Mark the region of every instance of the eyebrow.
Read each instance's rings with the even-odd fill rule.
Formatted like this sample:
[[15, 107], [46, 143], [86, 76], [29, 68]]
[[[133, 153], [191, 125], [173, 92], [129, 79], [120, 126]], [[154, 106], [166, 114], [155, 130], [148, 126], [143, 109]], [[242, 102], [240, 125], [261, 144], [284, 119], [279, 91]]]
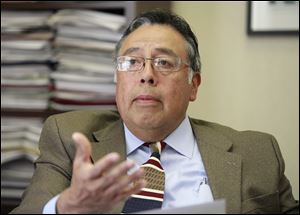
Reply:
[[[168, 55], [176, 57], [178, 56], [174, 51], [168, 48], [156, 48], [153, 50], [167, 55]], [[131, 54], [140, 50], [142, 48], [136, 47], [130, 47], [132, 48], [128, 48], [122, 55], [127, 55]]]
[[172, 50], [168, 48], [155, 48], [155, 51], [161, 52], [161, 53], [172, 56], [177, 57], [178, 55]]
[[126, 55], [134, 53], [132, 52], [136, 52], [141, 49], [138, 47], [130, 47], [132, 48], [128, 48], [122, 55]]

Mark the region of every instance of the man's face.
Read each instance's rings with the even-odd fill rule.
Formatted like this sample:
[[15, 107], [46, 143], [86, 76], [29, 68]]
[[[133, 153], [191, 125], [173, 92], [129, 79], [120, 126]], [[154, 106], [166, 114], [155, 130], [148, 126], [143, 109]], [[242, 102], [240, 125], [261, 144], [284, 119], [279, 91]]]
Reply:
[[[117, 71], [117, 85], [116, 100], [119, 112], [127, 127], [132, 131], [139, 129], [147, 131], [165, 131], [174, 130], [181, 122], [185, 116], [189, 101], [194, 101], [196, 98], [197, 90], [200, 83], [200, 74], [194, 75], [191, 85], [188, 82], [189, 67], [183, 64], [179, 71], [163, 74], [152, 67], [150, 60], [146, 60], [145, 66], [143, 70], [135, 72], [131, 72]], [[188, 62], [185, 39], [175, 30], [171, 27], [166, 25], [144, 25], [133, 32], [125, 39], [118, 54], [120, 56], [130, 56], [147, 58], [168, 57], [172, 57], [176, 56], [180, 58], [184, 61]]]

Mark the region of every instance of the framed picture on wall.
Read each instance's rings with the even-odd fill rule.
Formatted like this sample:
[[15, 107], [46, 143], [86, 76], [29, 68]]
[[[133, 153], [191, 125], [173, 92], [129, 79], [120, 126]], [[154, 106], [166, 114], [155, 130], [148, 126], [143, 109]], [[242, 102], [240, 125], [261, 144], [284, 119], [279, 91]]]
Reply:
[[248, 10], [247, 31], [249, 35], [299, 35], [299, 1], [248, 1]]

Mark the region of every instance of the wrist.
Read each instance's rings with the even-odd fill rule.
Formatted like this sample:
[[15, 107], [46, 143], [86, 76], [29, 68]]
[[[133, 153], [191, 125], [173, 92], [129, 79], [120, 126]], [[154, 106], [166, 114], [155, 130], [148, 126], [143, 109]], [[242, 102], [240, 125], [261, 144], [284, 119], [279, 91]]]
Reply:
[[75, 201], [77, 201], [74, 199], [73, 201], [72, 195], [70, 193], [70, 188], [69, 188], [62, 192], [57, 201], [56, 206], [56, 212], [59, 214], [63, 214], [68, 213], [66, 214], [74, 213], [78, 212], [76, 208], [77, 205]]

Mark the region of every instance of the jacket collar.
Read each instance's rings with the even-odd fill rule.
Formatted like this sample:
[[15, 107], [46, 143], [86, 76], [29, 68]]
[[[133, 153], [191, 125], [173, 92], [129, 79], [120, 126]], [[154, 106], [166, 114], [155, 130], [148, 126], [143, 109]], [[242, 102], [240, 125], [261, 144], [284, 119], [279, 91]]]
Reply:
[[121, 157], [121, 161], [125, 160], [126, 158], [126, 147], [124, 133], [124, 129], [122, 121], [120, 119], [116, 121], [108, 125], [108, 126], [101, 130], [94, 132], [93, 131], [94, 138], [98, 141], [92, 143], [92, 159], [94, 162], [104, 156], [108, 153], [113, 152], [118, 152]]

